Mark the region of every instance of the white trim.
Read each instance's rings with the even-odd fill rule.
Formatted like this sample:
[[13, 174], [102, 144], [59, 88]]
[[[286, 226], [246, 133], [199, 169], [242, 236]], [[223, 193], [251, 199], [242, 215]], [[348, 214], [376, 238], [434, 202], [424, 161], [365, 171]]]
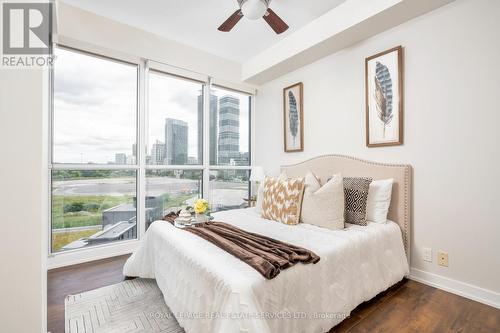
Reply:
[[49, 170], [136, 170], [140, 167], [136, 164], [125, 165], [103, 164], [72, 164], [56, 163], [49, 166]]
[[211, 78], [211, 84], [219, 87], [226, 88], [230, 90], [233, 90], [251, 95], [255, 95], [257, 91], [256, 87], [252, 85], [242, 84], [237, 84], [224, 80], [215, 78]]
[[158, 71], [163, 73], [181, 77], [191, 80], [201, 81], [199, 82], [207, 83], [209, 79], [208, 75], [196, 72], [175, 66], [170, 65], [153, 60], [148, 60], [148, 66], [150, 70]]
[[202, 131], [203, 139], [202, 167], [202, 179], [201, 198], [208, 199], [210, 194], [209, 191], [210, 174], [208, 169], [210, 162], [210, 126], [211, 94], [211, 81], [212, 79], [208, 76], [207, 83], [203, 85], [203, 110], [202, 114], [203, 118], [203, 127]]
[[209, 167], [210, 170], [251, 170], [252, 166], [253, 165], [244, 166], [240, 166], [222, 165], [214, 165]]
[[103, 57], [134, 64], [141, 64], [141, 58], [129, 54], [106, 48], [91, 43], [80, 41], [69, 37], [53, 34], [53, 43], [57, 44], [61, 48], [71, 49], [73, 51], [80, 52], [89, 53], [98, 57]]
[[411, 268], [409, 278], [412, 280], [449, 292], [475, 301], [500, 309], [500, 293], [482, 288], [463, 282], [432, 273], [420, 270], [415, 268]]
[[61, 267], [79, 264], [83, 263], [107, 258], [131, 253], [136, 249], [140, 242], [139, 240], [131, 240], [129, 241], [122, 241], [114, 243], [109, 243], [97, 246], [96, 246], [56, 253], [49, 255], [48, 262], [48, 270]]
[[47, 256], [50, 244], [49, 230], [48, 227], [50, 219], [50, 189], [49, 185], [50, 177], [48, 167], [50, 152], [50, 147], [51, 105], [52, 101], [51, 97], [52, 75], [52, 68], [43, 71], [43, 87], [48, 89], [43, 89], [43, 104], [42, 131], [43, 135], [42, 142], [42, 163], [43, 167], [40, 174], [42, 179], [41, 188], [42, 192], [41, 221], [40, 227], [41, 235], [41, 247], [40, 251], [41, 263], [41, 282], [42, 286], [41, 295], [41, 314], [42, 332], [47, 332], [47, 292], [47, 273], [48, 261]]
[[180, 170], [178, 169], [185, 170], [203, 170], [205, 166], [201, 165], [195, 165], [189, 164], [187, 165], [145, 165], [145, 169], [148, 170]]
[[137, 204], [136, 211], [136, 225], [137, 239], [142, 239], [146, 230], [145, 225], [145, 211], [146, 213], [145, 204], [146, 188], [145, 167], [146, 145], [144, 144], [147, 140], [146, 133], [146, 122], [148, 111], [147, 96], [149, 84], [147, 83], [149, 73], [148, 62], [144, 60], [141, 63], [138, 68], [138, 78], [137, 111], [137, 131], [135, 151], [136, 157], [136, 163], [138, 167], [136, 185], [136, 200]]

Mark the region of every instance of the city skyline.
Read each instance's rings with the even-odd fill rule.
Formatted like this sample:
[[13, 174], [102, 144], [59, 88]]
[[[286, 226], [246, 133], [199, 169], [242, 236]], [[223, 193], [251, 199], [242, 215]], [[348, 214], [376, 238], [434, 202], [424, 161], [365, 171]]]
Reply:
[[[127, 64], [114, 63], [58, 48], [57, 55], [61, 60], [55, 70], [56, 82], [54, 89], [54, 134], [53, 163], [116, 164], [117, 160], [116, 154], [126, 154], [126, 164], [134, 164], [137, 159], [136, 153], [131, 147], [136, 144], [137, 123], [136, 78], [137, 72], [135, 67]], [[199, 162], [203, 155], [201, 128], [203, 124], [203, 111], [199, 105], [204, 101], [201, 96], [202, 84], [176, 78], [157, 72], [151, 72], [149, 77], [150, 85], [148, 98], [147, 135], [148, 155], [156, 140], [164, 141], [164, 121], [166, 117], [188, 122], [188, 152], [187, 156], [189, 163]], [[218, 142], [216, 111], [219, 97], [228, 94], [240, 99], [240, 110], [242, 117], [240, 128], [240, 151], [248, 151], [248, 143], [249, 119], [245, 119], [249, 112], [248, 95], [230, 92], [215, 87], [211, 92], [210, 103], [210, 146], [216, 147]], [[211, 164], [215, 164], [216, 149], [212, 149], [209, 157]], [[97, 71], [88, 71], [88, 68], [97, 68]], [[119, 155], [118, 160], [123, 162], [123, 156]]]
[[[216, 147], [210, 151], [210, 164], [229, 164], [233, 161], [236, 165], [242, 162], [248, 162], [248, 153], [240, 150], [239, 134], [240, 128], [239, 124], [240, 106], [239, 99], [229, 95], [224, 95], [219, 100], [218, 96], [212, 94], [210, 108], [210, 135], [209, 133], [210, 147]], [[187, 136], [189, 126], [186, 122], [179, 119], [167, 118], [165, 120], [164, 141], [156, 140], [146, 157], [146, 164], [156, 165], [167, 164], [172, 165], [201, 164], [202, 159], [203, 143], [202, 136], [198, 136], [198, 156], [192, 156], [187, 154], [187, 148], [189, 144], [188, 134]], [[203, 95], [198, 95], [198, 116], [202, 121], [203, 111]]]

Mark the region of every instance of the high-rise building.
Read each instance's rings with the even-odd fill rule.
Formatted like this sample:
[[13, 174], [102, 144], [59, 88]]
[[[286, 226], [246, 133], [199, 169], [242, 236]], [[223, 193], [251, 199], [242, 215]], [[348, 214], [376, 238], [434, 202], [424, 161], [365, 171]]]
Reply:
[[165, 159], [167, 164], [172, 165], [183, 165], [187, 164], [188, 158], [188, 126], [187, 122], [177, 119], [167, 118], [165, 125]]
[[127, 165], [131, 165], [136, 164], [136, 157], [132, 155], [127, 155], [126, 159], [126, 163]]
[[165, 156], [165, 145], [162, 141], [156, 140], [156, 142], [152, 145], [151, 152], [151, 157], [150, 164], [155, 165], [159, 165], [164, 164]]
[[219, 126], [218, 131], [218, 164], [238, 164], [240, 156], [239, 147], [239, 116], [240, 112], [239, 103], [239, 99], [232, 96], [224, 96], [219, 99], [219, 107], [218, 122]]
[[132, 146], [132, 153], [133, 157], [137, 158], [137, 146], [135, 142]]
[[126, 163], [127, 158], [126, 154], [122, 153], [116, 153], [115, 156], [115, 164], [122, 165], [128, 164]]
[[[209, 131], [209, 139], [210, 151], [209, 156], [210, 164], [213, 165], [217, 164], [217, 142], [218, 134], [217, 130], [218, 128], [217, 124], [218, 114], [218, 97], [214, 94], [210, 94]], [[203, 125], [203, 94], [198, 95], [198, 129], [199, 133], [198, 140], [198, 163], [201, 164], [203, 155], [203, 137], [202, 133]]]

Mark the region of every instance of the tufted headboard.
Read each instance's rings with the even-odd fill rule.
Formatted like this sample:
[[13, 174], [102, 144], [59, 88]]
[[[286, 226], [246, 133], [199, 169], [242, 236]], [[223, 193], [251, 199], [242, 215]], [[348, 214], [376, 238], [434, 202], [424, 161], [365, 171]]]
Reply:
[[410, 210], [411, 196], [411, 166], [403, 164], [390, 164], [367, 161], [352, 157], [340, 155], [322, 155], [297, 164], [281, 166], [281, 170], [286, 172], [287, 176], [294, 177], [304, 177], [308, 170], [312, 172], [324, 182], [334, 174], [339, 173], [343, 176], [352, 177], [370, 177], [375, 180], [393, 178], [394, 180], [391, 202], [387, 218], [399, 224], [402, 232], [404, 245], [408, 261], [410, 263], [410, 223], [411, 215]]

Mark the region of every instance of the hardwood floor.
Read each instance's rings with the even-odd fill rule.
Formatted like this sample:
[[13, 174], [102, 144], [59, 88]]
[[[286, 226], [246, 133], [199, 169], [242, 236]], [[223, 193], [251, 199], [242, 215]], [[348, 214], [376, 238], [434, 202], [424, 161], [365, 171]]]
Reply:
[[[500, 310], [425, 285], [411, 280], [404, 280], [371, 300], [360, 305], [352, 312], [351, 316], [335, 327], [331, 329], [329, 333], [345, 332], [420, 332], [500, 332]], [[52, 333], [64, 333], [64, 299], [66, 295], [74, 294], [112, 284], [117, 283], [123, 280], [122, 267], [128, 256], [122, 256], [104, 260], [48, 271], [48, 331]]]
[[64, 300], [67, 295], [75, 294], [113, 284], [123, 281], [122, 268], [129, 255], [86, 263], [80, 265], [70, 266], [48, 271], [47, 284], [48, 288], [47, 292], [48, 308], [47, 328], [50, 333], [64, 333]]

